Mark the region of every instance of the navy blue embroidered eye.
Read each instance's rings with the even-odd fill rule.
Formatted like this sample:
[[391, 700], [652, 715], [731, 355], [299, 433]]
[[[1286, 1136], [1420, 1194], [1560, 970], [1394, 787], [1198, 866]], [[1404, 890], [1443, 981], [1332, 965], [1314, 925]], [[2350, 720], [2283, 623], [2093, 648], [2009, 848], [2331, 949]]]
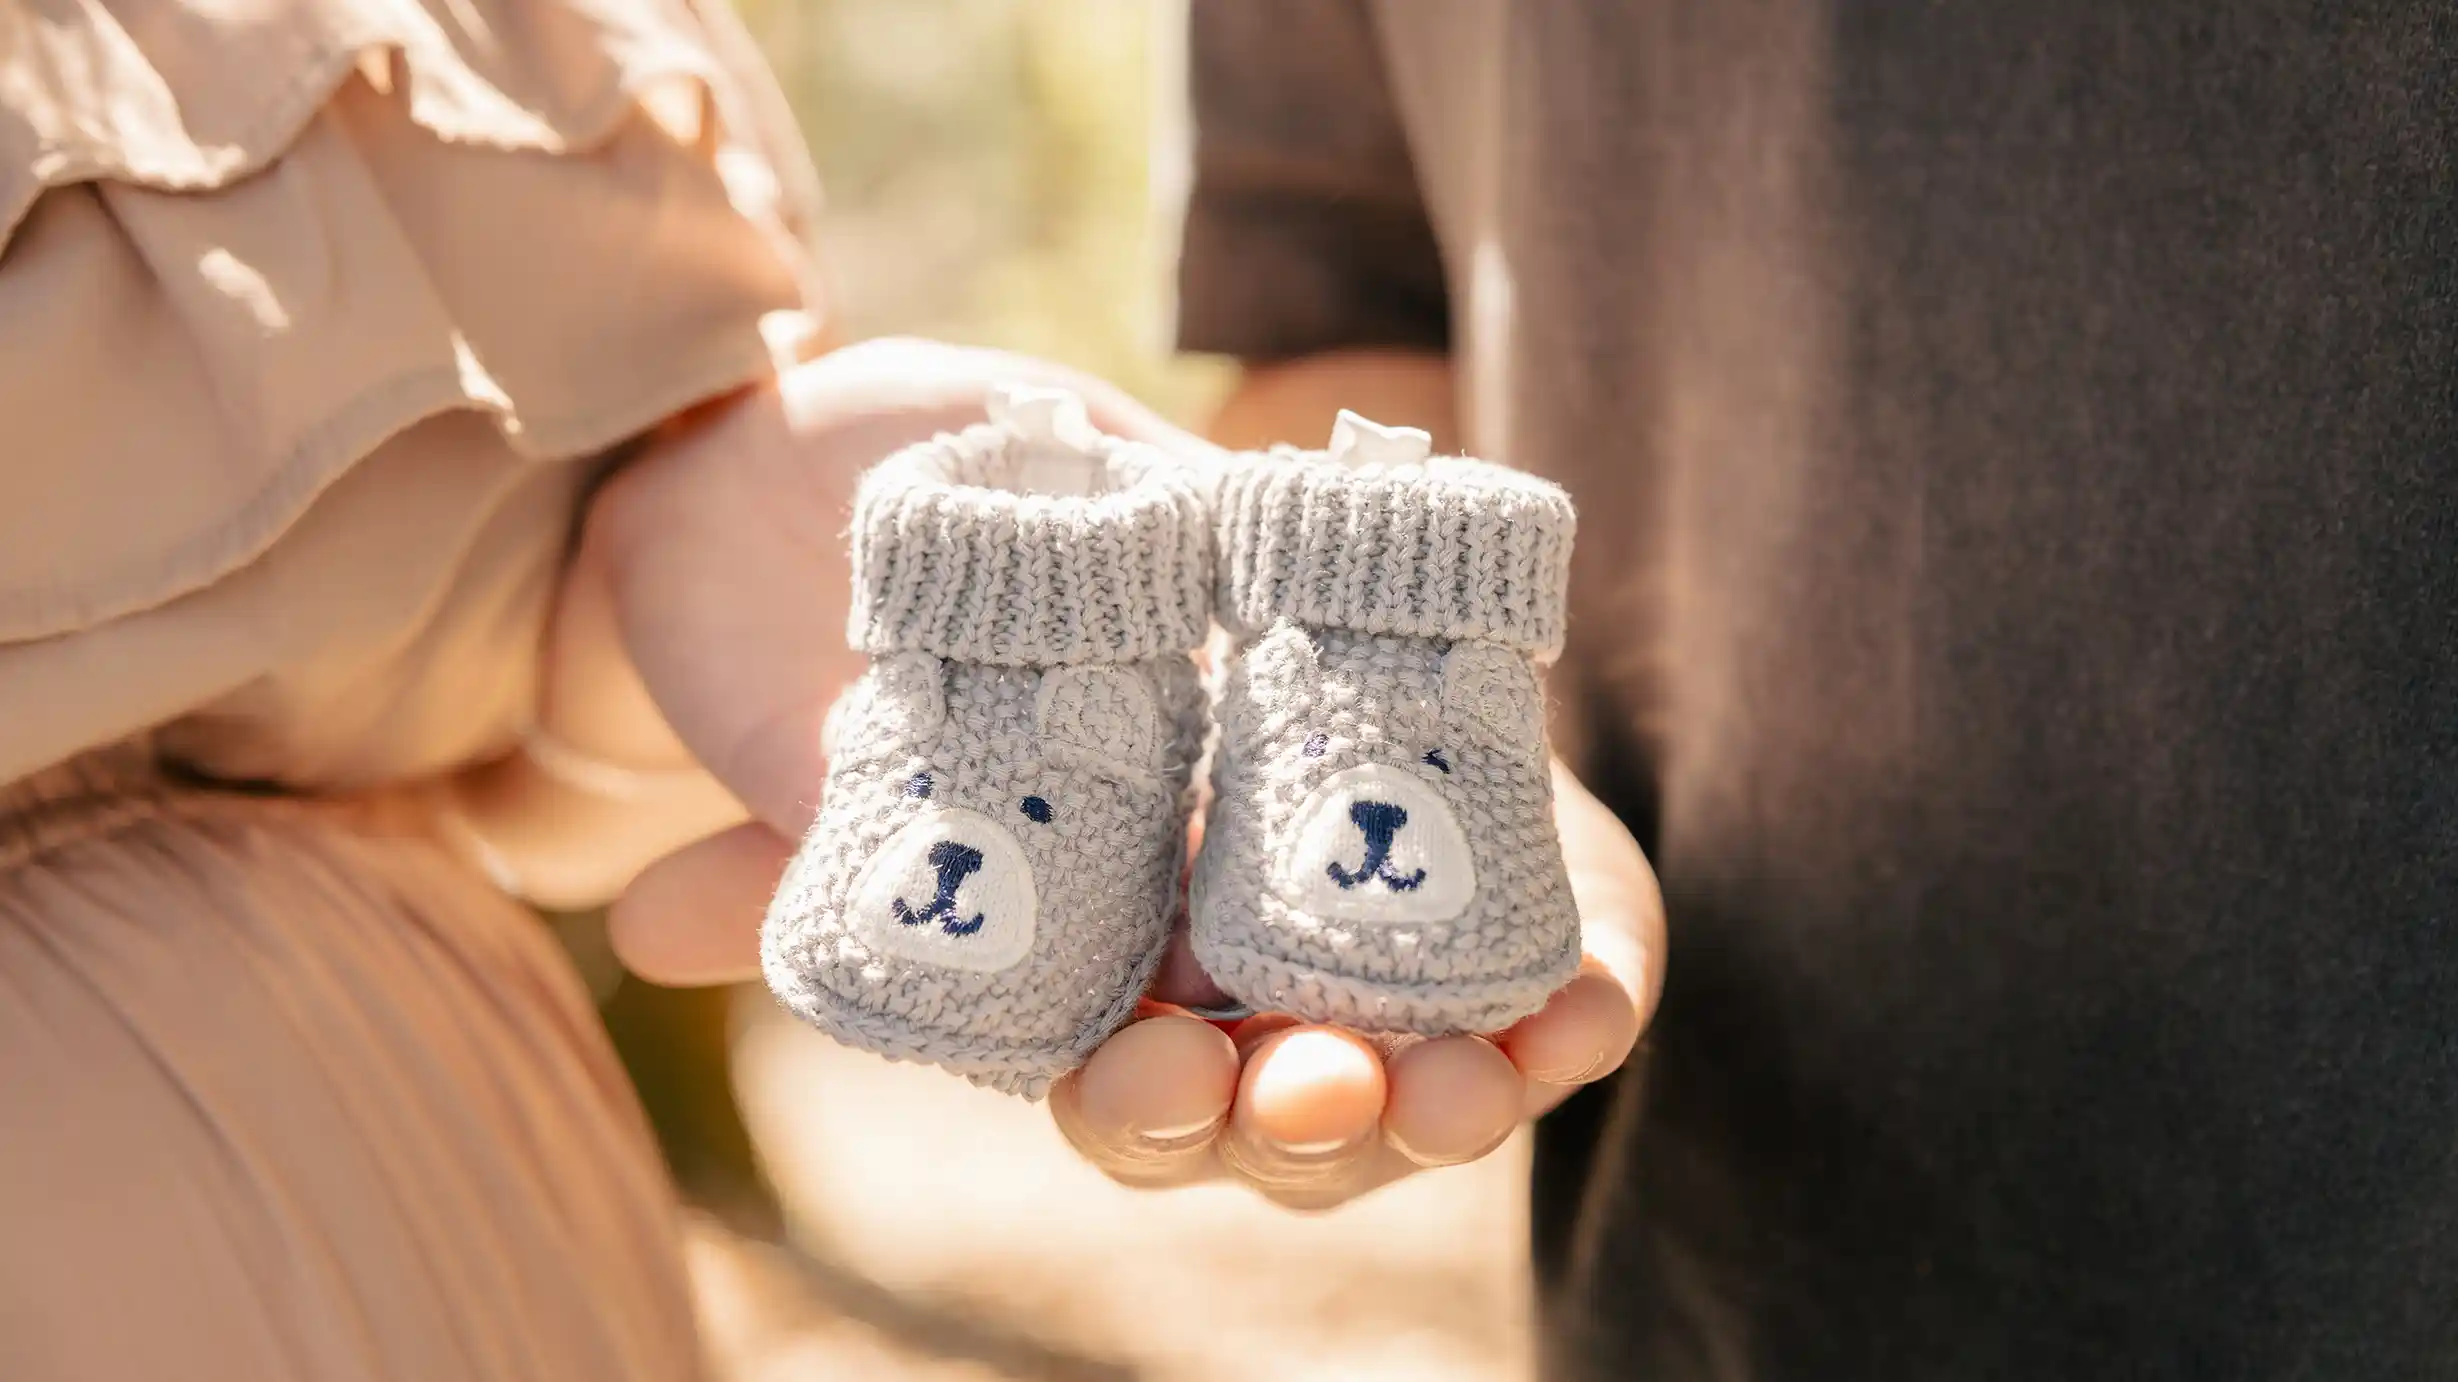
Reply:
[[1315, 732], [1308, 737], [1304, 743], [1302, 751], [1307, 758], [1321, 758], [1327, 751], [1329, 742], [1327, 733]]
[[1424, 754], [1422, 761], [1434, 767], [1448, 775], [1453, 771], [1441, 749], [1434, 749]]
[[934, 784], [931, 775], [926, 772], [918, 772], [903, 785], [902, 792], [907, 798], [926, 799], [932, 795]]
[[1020, 804], [1020, 809], [1024, 815], [1037, 823], [1047, 824], [1052, 819], [1053, 809], [1045, 799], [1037, 795], [1024, 797]]

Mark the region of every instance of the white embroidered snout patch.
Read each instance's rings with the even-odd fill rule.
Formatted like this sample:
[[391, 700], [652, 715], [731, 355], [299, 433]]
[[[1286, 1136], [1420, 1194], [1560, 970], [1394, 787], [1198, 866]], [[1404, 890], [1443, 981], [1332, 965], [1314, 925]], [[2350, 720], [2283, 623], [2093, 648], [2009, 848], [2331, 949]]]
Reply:
[[1444, 921], [1463, 913], [1475, 896], [1476, 880], [1468, 844], [1457, 819], [1436, 790], [1422, 778], [1394, 766], [1370, 764], [1347, 769], [1326, 780], [1309, 795], [1292, 819], [1276, 864], [1275, 889], [1286, 903], [1309, 915], [1335, 919], [1387, 923]]
[[980, 813], [962, 808], [939, 808], [928, 812], [900, 828], [871, 858], [854, 886], [848, 919], [853, 930], [879, 952], [934, 965], [977, 972], [998, 972], [1015, 966], [1030, 953], [1035, 933], [1037, 898], [1032, 870], [1020, 844], [1002, 827]]

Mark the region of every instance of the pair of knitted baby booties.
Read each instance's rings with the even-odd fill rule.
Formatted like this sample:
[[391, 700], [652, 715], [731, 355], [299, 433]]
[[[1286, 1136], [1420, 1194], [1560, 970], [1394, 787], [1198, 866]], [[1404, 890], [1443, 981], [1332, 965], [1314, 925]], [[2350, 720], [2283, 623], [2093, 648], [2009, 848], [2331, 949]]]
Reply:
[[[819, 817], [782, 880], [763, 929], [766, 978], [789, 1008], [842, 1041], [1035, 1099], [1131, 1017], [1169, 938], [1206, 727], [1216, 723], [1207, 829], [1190, 880], [1189, 921], [1196, 956], [1224, 989], [1247, 1006], [1365, 1029], [1433, 1034], [1496, 1030], [1534, 1011], [1577, 971], [1579, 931], [1553, 821], [1538, 667], [1561, 650], [1573, 512], [1558, 487], [1475, 459], [1429, 457], [1426, 435], [1343, 416], [1329, 452], [1287, 450], [1199, 464], [1095, 432], [1070, 395], [1010, 389], [985, 424], [898, 452], [864, 477], [854, 510], [852, 642], [873, 664], [830, 716], [830, 769]], [[1230, 640], [1209, 697], [1191, 657], [1216, 618]]]

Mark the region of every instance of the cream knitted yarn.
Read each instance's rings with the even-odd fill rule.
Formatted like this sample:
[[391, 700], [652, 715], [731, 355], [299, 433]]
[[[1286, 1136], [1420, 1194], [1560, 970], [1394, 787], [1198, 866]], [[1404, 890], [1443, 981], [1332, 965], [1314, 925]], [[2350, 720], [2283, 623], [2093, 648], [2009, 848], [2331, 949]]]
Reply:
[[1574, 513], [1559, 487], [1473, 459], [1424, 457], [1422, 436], [1345, 419], [1337, 453], [1274, 452], [1236, 463], [1216, 490], [1221, 562], [1216, 609], [1235, 640], [1218, 695], [1214, 798], [1191, 884], [1196, 955], [1221, 985], [1250, 1006], [1372, 1029], [1433, 1033], [1495, 1030], [1535, 1011], [1577, 972], [1579, 928], [1553, 823], [1538, 664], [1559, 654]]
[[850, 637], [875, 663], [832, 716], [830, 768], [821, 813], [783, 879], [762, 931], [765, 975], [785, 1005], [839, 1039], [893, 1058], [931, 1061], [983, 1084], [1035, 1098], [1130, 1016], [1166, 940], [1183, 846], [1188, 781], [1204, 727], [1200, 685], [1187, 655], [1205, 631], [1212, 540], [1199, 490], [1185, 467], [1157, 451], [1093, 434], [1067, 400], [1027, 395], [1009, 400], [998, 422], [912, 448], [879, 465], [859, 487], [853, 533], [856, 591]]

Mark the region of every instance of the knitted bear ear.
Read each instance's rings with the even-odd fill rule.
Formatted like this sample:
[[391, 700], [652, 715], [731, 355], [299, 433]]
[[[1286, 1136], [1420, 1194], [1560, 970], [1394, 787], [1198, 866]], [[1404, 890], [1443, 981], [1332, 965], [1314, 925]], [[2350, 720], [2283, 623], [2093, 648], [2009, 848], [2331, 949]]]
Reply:
[[1313, 636], [1295, 622], [1283, 618], [1264, 634], [1244, 657], [1242, 671], [1252, 699], [1268, 705], [1293, 695], [1312, 696], [1317, 691], [1321, 675], [1321, 652]]
[[945, 720], [944, 663], [927, 653], [905, 652], [879, 658], [831, 710], [823, 732], [823, 746], [830, 757], [906, 741], [934, 730]]
[[1542, 745], [1544, 710], [1541, 692], [1528, 659], [1509, 649], [1489, 642], [1467, 641], [1456, 644], [1442, 659], [1442, 710], [1445, 724], [1478, 742], [1532, 753]]
[[1043, 676], [1035, 707], [1035, 729], [1045, 754], [1054, 759], [1072, 759], [1094, 767], [1124, 770], [1143, 777], [1157, 773], [1166, 727], [1154, 692], [1139, 677], [1112, 667], [1073, 666], [1054, 668]]

